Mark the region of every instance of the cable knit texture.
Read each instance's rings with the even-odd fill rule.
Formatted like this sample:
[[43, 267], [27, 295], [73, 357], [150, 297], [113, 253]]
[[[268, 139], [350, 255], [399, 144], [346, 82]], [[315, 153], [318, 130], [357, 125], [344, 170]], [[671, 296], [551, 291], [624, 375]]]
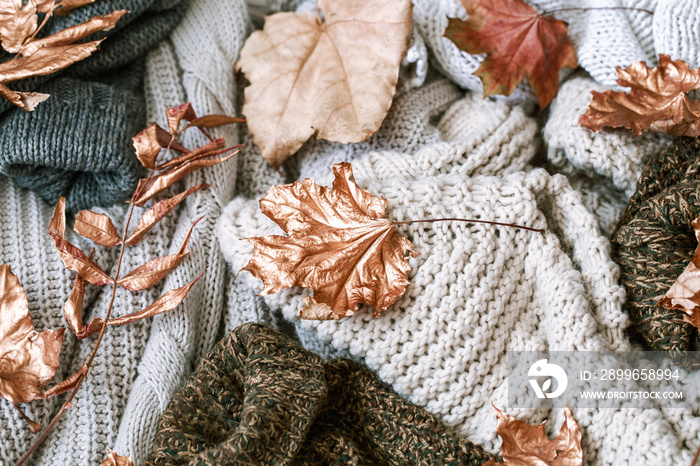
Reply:
[[[195, 228], [189, 244], [190, 253], [181, 265], [152, 290], [135, 294], [118, 289], [112, 316], [118, 317], [144, 309], [166, 290], [180, 287], [205, 271], [182, 305], [165, 315], [108, 330], [89, 374], [69, 410], [32, 458], [32, 464], [84, 466], [99, 465], [109, 447], [124, 455], [132, 455], [137, 465], [143, 464], [153, 441], [157, 424], [170, 399], [199, 361], [213, 346], [217, 338], [224, 308], [227, 266], [220, 253], [214, 233], [214, 226], [223, 206], [231, 199], [236, 175], [235, 161], [189, 175], [178, 186], [182, 188], [205, 182], [212, 186], [186, 199], [182, 206], [165, 218], [135, 247], [128, 248], [122, 267], [123, 273], [134, 269], [148, 260], [176, 252], [194, 219], [204, 217]], [[162, 42], [149, 54], [145, 64], [146, 72], [145, 103], [149, 120], [165, 125], [164, 109], [189, 100], [199, 114], [235, 114], [236, 85], [232, 68], [249, 29], [246, 9], [242, 1], [198, 0], [191, 3], [182, 21], [169, 40]], [[72, 274], [64, 268], [46, 231], [54, 207], [36, 194], [19, 187], [8, 178], [0, 177], [0, 192], [5, 202], [0, 205], [2, 262], [10, 264], [26, 289], [30, 302], [30, 312], [38, 330], [63, 326], [62, 309], [72, 286]], [[13, 464], [35, 438], [10, 404], [0, 399], [0, 464]], [[79, 342], [67, 331], [55, 381], [60, 381], [73, 373], [86, 361], [95, 341], [93, 337]], [[104, 315], [111, 289], [88, 286], [85, 302], [85, 319]], [[39, 423], [46, 426], [64, 398], [59, 397], [27, 404], [24, 408]], [[94, 258], [108, 273], [114, 273], [118, 251], [97, 247]], [[127, 209], [123, 204], [106, 209], [92, 208], [95, 212], [109, 213], [121, 232]], [[238, 140], [236, 125], [211, 130], [234, 146]], [[197, 131], [186, 131], [182, 142], [188, 147], [194, 147], [206, 141]], [[95, 244], [70, 233], [69, 239], [88, 253]], [[110, 155], [106, 147], [101, 149], [100, 155]], [[138, 219], [142, 209], [137, 209], [133, 218]]]
[[[149, 48], [162, 39], [176, 26], [186, 7], [186, 0], [102, 0], [75, 10], [64, 16], [54, 16], [40, 34], [47, 35], [77, 24], [93, 16], [106, 14], [119, 8], [131, 11], [119, 21], [113, 30], [91, 36], [95, 38], [108, 37], [93, 56], [60, 73], [28, 79], [11, 85], [12, 89], [47, 93], [52, 96], [30, 113], [15, 107], [4, 99], [0, 99], [0, 173], [13, 178], [20, 185], [35, 191], [52, 204], [62, 195], [67, 198], [67, 210], [78, 210], [94, 205], [109, 205], [126, 199], [133, 190], [141, 171], [133, 152], [130, 138], [145, 126], [146, 118], [142, 87], [144, 54]], [[13, 56], [0, 50], [0, 63]]]
[[218, 343], [170, 404], [163, 416], [148, 465], [160, 465], [311, 464], [455, 465], [476, 466], [488, 460], [490, 456], [480, 448], [450, 432], [431, 415], [395, 394], [368, 369], [350, 360], [336, 359], [323, 363], [320, 357], [306, 350], [282, 334], [258, 324], [244, 324]]
[[641, 336], [649, 350], [676, 352], [679, 363], [700, 368], [697, 360], [684, 361], [681, 355], [687, 351], [700, 351], [700, 336], [697, 329], [683, 320], [684, 312], [677, 310], [669, 310], [657, 305], [658, 299], [665, 294], [692, 258], [697, 246], [696, 237], [690, 223], [700, 215], [700, 142], [690, 138], [677, 138], [671, 146], [654, 157], [644, 169], [638, 184], [616, 232], [612, 238], [616, 259], [621, 267], [621, 279], [627, 291], [626, 308], [631, 318], [633, 331]]

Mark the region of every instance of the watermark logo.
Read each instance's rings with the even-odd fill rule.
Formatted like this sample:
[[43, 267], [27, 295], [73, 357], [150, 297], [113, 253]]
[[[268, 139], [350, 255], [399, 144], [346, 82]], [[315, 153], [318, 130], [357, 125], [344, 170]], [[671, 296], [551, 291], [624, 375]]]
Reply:
[[[555, 398], [561, 396], [567, 388], [568, 382], [568, 378], [566, 373], [562, 367], [556, 364], [548, 363], [547, 359], [540, 359], [531, 366], [528, 372], [529, 381], [537, 397], [541, 399], [548, 398]], [[556, 390], [549, 393], [552, 383], [552, 379], [556, 380]], [[542, 377], [548, 377], [540, 387], [538, 379]]]

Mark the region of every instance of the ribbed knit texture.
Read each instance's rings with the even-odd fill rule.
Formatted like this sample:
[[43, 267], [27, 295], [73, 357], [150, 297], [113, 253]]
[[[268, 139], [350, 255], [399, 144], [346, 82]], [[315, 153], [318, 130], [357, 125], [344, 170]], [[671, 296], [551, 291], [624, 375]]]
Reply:
[[[700, 351], [700, 336], [697, 328], [683, 321], [683, 311], [669, 310], [657, 305], [658, 299], [665, 294], [693, 256], [698, 243], [690, 223], [700, 215], [700, 143], [697, 139], [677, 138], [672, 145], [651, 159], [643, 171], [618, 228], [612, 239], [616, 260], [621, 266], [621, 279], [627, 291], [627, 301], [625, 307], [631, 319], [631, 329], [644, 340], [649, 350], [668, 351], [679, 354], [686, 351]], [[680, 363], [684, 362], [681, 356], [676, 356]], [[696, 359], [694, 369], [700, 369]]]
[[[180, 287], [205, 271], [181, 306], [167, 314], [133, 324], [108, 329], [90, 373], [70, 408], [29, 463], [34, 465], [99, 466], [108, 447], [124, 455], [132, 455], [137, 466], [143, 464], [152, 444], [158, 421], [169, 400], [204, 355], [214, 346], [222, 319], [228, 268], [220, 253], [213, 228], [222, 208], [232, 197], [237, 164], [233, 161], [187, 176], [177, 187], [183, 188], [206, 182], [212, 186], [196, 193], [162, 221], [138, 245], [127, 250], [122, 268], [123, 274], [156, 257], [176, 252], [193, 220], [203, 216], [189, 242], [190, 253], [180, 266], [150, 291], [133, 294], [118, 290], [113, 315], [118, 317], [144, 309], [167, 290]], [[159, 43], [144, 62], [146, 72], [145, 103], [149, 120], [165, 125], [164, 109], [189, 100], [200, 114], [236, 114], [233, 65], [249, 29], [245, 4], [223, 0], [196, 0], [189, 3], [189, 9], [169, 40]], [[0, 262], [10, 264], [28, 293], [31, 315], [38, 329], [63, 326], [62, 307], [71, 291], [73, 274], [64, 268], [46, 231], [54, 206], [5, 177], [0, 177]], [[12, 465], [35, 438], [10, 404], [0, 399], [0, 465]], [[78, 342], [68, 330], [61, 354], [59, 368], [52, 385], [73, 373], [85, 362], [95, 342], [94, 337]], [[89, 285], [85, 301], [85, 319], [104, 315], [110, 296], [110, 287], [99, 288]], [[25, 404], [24, 409], [41, 424], [46, 426], [66, 396]], [[97, 247], [94, 258], [108, 273], [114, 274], [118, 251]], [[109, 213], [121, 232], [127, 209], [123, 204], [104, 209], [92, 207], [92, 211]], [[236, 125], [211, 130], [233, 146], [239, 141]], [[197, 131], [186, 131], [182, 142], [190, 148], [206, 141]], [[69, 232], [69, 240], [88, 252], [96, 245]], [[143, 209], [135, 209], [132, 229]], [[98, 155], [110, 154], [105, 146]], [[72, 218], [67, 219], [68, 231], [72, 228]]]
[[315, 464], [358, 465], [371, 464], [394, 465], [449, 465], [478, 466], [490, 457], [483, 449], [450, 432], [431, 415], [397, 395], [365, 367], [350, 360], [334, 359], [326, 362], [280, 333], [258, 324], [244, 324], [218, 343], [175, 397], [163, 415], [148, 465], [250, 465]]
[[[101, 0], [91, 5], [77, 9], [64, 16], [54, 16], [41, 33], [46, 36], [97, 15], [106, 14], [117, 9], [130, 10], [110, 32], [95, 34], [94, 38], [107, 37], [98, 51], [88, 58], [59, 73], [10, 84], [13, 89], [48, 93], [52, 96], [31, 112], [16, 108], [3, 99], [0, 103], [0, 173], [13, 178], [20, 185], [35, 191], [52, 204], [62, 195], [67, 198], [67, 209], [73, 211], [96, 205], [109, 205], [126, 199], [133, 190], [141, 171], [133, 152], [130, 138], [145, 126], [146, 118], [142, 84], [146, 51], [170, 32], [176, 26], [186, 7], [186, 0]], [[0, 51], [0, 62], [12, 57]]]

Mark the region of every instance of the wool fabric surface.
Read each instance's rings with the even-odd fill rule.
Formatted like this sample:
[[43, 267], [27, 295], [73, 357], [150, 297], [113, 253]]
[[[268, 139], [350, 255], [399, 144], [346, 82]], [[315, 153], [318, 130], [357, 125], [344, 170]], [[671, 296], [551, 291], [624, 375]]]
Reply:
[[677, 359], [695, 369], [700, 369], [700, 363], [696, 360], [683, 361], [682, 352], [700, 350], [700, 336], [698, 329], [683, 320], [684, 312], [677, 310], [670, 310], [657, 305], [658, 299], [665, 294], [693, 257], [698, 242], [690, 223], [700, 215], [700, 142], [692, 138], [677, 138], [674, 143], [651, 159], [642, 172], [636, 189], [612, 239], [616, 261], [620, 264], [622, 281], [627, 291], [626, 309], [631, 321], [631, 329], [643, 339], [648, 349], [658, 351], [669, 351], [677, 354]]
[[284, 335], [259, 324], [244, 324], [218, 343], [175, 396], [163, 415], [148, 465], [164, 465], [309, 464], [361, 465], [366, 464], [401, 465], [449, 465], [478, 466], [491, 457], [481, 448], [449, 431], [432, 415], [401, 398], [365, 367], [348, 359], [335, 359], [325, 362]]
[[[177, 25], [186, 7], [186, 0], [101, 0], [90, 5], [76, 9], [64, 16], [54, 16], [41, 32], [42, 36], [52, 34], [98, 15], [103, 15], [119, 9], [130, 10], [110, 32], [94, 34], [94, 39], [108, 37], [93, 55], [61, 72], [10, 84], [12, 89], [47, 93], [52, 96], [30, 113], [17, 108], [4, 99], [0, 100], [0, 173], [14, 179], [19, 185], [35, 191], [52, 204], [62, 195], [67, 198], [67, 209], [73, 211], [96, 205], [109, 205], [128, 198], [142, 172], [133, 151], [131, 137], [143, 128], [146, 122], [145, 102], [142, 91], [145, 52], [162, 39]], [[0, 63], [12, 58], [11, 54], [0, 51]]]
[[[237, 171], [235, 159], [226, 165], [211, 167], [187, 176], [178, 186], [180, 190], [203, 182], [212, 185], [187, 198], [180, 207], [163, 219], [137, 246], [128, 248], [122, 267], [123, 274], [154, 258], [176, 252], [192, 222], [202, 216], [189, 241], [189, 255], [171, 274], [149, 291], [132, 294], [118, 289], [112, 316], [123, 316], [144, 309], [167, 290], [181, 287], [205, 271], [180, 307], [164, 315], [108, 330], [90, 372], [73, 402], [74, 407], [67, 411], [28, 464], [37, 465], [99, 466], [109, 447], [122, 455], [132, 455], [137, 466], [143, 464], [152, 445], [158, 421], [171, 397], [222, 335], [219, 331], [223, 313], [228, 267], [218, 248], [214, 227], [223, 206], [231, 199]], [[237, 93], [233, 67], [241, 46], [250, 29], [243, 1], [197, 0], [190, 2], [187, 11], [170, 38], [158, 44], [145, 61], [145, 102], [148, 118], [165, 126], [165, 108], [189, 101], [199, 114], [236, 114], [235, 97]], [[0, 224], [0, 261], [11, 265], [28, 294], [31, 316], [38, 330], [63, 326], [62, 308], [70, 293], [74, 274], [64, 268], [46, 230], [54, 207], [35, 192], [20, 187], [9, 178], [0, 175]], [[0, 399], [0, 465], [12, 465], [37, 437], [30, 433], [26, 423], [8, 402]], [[79, 341], [67, 330], [56, 375], [49, 386], [70, 376], [87, 360], [96, 338]], [[94, 260], [108, 273], [115, 273], [118, 250], [108, 250], [70, 232], [67, 239], [88, 252], [95, 246]], [[110, 286], [100, 288], [88, 285], [83, 318], [104, 316], [111, 293]], [[24, 404], [25, 412], [45, 427], [66, 396]], [[124, 204], [92, 211], [109, 214], [120, 232], [128, 210]], [[236, 125], [212, 129], [213, 136], [224, 137], [230, 146], [239, 142]], [[207, 141], [196, 131], [187, 130], [181, 140], [186, 147], [195, 147]], [[131, 228], [144, 210], [136, 208]], [[72, 217], [67, 218], [68, 231], [72, 226]]]

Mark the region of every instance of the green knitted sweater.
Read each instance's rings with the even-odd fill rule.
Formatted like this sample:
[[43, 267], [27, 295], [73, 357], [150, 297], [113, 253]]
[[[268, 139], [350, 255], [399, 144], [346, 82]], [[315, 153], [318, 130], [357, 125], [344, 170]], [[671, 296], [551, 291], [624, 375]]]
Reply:
[[396, 395], [368, 369], [350, 360], [334, 359], [324, 364], [320, 358], [278, 332], [258, 324], [246, 324], [239, 327], [213, 349], [167, 408], [160, 424], [148, 465], [320, 464], [445, 465], [479, 465], [491, 458], [482, 448], [450, 432], [430, 414]]
[[[93, 4], [74, 10], [65, 16], [54, 16], [40, 34], [49, 35], [97, 15], [103, 15], [118, 9], [130, 10], [111, 31], [90, 35], [90, 40], [108, 36], [92, 56], [58, 73], [29, 79], [11, 84], [13, 90], [49, 93], [51, 97], [29, 113], [0, 98], [0, 173], [13, 178], [19, 185], [35, 191], [52, 204], [62, 195], [66, 197], [68, 210], [78, 210], [94, 205], [108, 205], [126, 199], [134, 189], [141, 172], [130, 139], [145, 126], [145, 100], [142, 94], [143, 64], [145, 52], [169, 33], [177, 24], [186, 8], [186, 0], [98, 0]], [[0, 63], [13, 57], [0, 49]]]

